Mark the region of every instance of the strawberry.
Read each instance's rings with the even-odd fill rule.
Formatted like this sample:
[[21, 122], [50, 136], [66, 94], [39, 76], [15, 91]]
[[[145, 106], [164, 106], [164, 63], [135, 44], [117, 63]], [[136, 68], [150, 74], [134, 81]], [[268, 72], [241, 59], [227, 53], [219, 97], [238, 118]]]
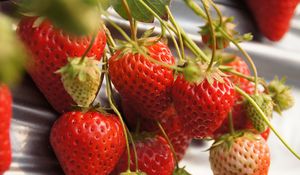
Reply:
[[257, 0], [246, 0], [246, 4], [247, 3], [250, 10], [253, 14], [259, 29], [260, 29], [261, 33], [269, 39], [273, 41], [279, 41], [289, 29], [290, 25], [290, 21], [292, 18], [294, 14], [294, 12], [299, 2], [299, 0], [263, 0], [265, 1]]
[[[234, 129], [240, 130], [247, 129], [253, 129], [253, 125], [248, 125], [250, 122], [246, 114], [246, 107], [244, 98], [238, 93], [235, 93], [235, 101], [234, 105], [232, 109], [232, 116]], [[238, 86], [247, 93], [251, 95], [255, 93], [255, 88], [254, 83], [253, 83], [246, 79], [236, 75], [229, 73], [228, 72], [229, 78], [234, 84]], [[226, 64], [226, 66], [229, 66], [234, 70], [238, 72], [248, 76], [250, 75], [250, 71], [248, 66], [245, 61], [243, 61], [240, 57], [236, 56], [234, 56], [234, 60], [231, 62]], [[217, 136], [222, 135], [229, 132], [229, 127], [228, 118], [226, 118], [218, 130], [214, 133], [215, 137], [219, 137]]]
[[[53, 107], [60, 113], [70, 110], [71, 105], [75, 105], [75, 103], [65, 89], [61, 80], [61, 76], [55, 73], [59, 69], [67, 64], [69, 58], [81, 57], [89, 46], [92, 37], [82, 37], [70, 36], [61, 30], [54, 27], [49, 20], [44, 20], [39, 26], [35, 26], [36, 17], [25, 17], [20, 22], [17, 31], [23, 41], [32, 55], [32, 59], [30, 63], [26, 68], [38, 87], [46, 97]], [[87, 56], [95, 58], [96, 60], [100, 60], [106, 44], [106, 38], [104, 30], [100, 29], [99, 30], [91, 49]]]
[[215, 143], [210, 150], [210, 154], [209, 158], [212, 171], [213, 171], [214, 175], [219, 175], [223, 174], [230, 175], [267, 175], [268, 173], [270, 162], [270, 154], [268, 146], [265, 140], [259, 135], [255, 135], [251, 133], [247, 133], [236, 137], [232, 136], [224, 137], [220, 140]]
[[54, 124], [51, 131], [50, 140], [51, 144], [58, 159], [64, 171], [68, 175], [79, 175], [83, 174], [106, 175], [110, 174], [124, 151], [125, 145], [125, 139], [121, 123], [117, 117], [117, 116], [110, 114], [104, 114], [97, 112], [87, 112], [85, 113], [77, 111], [66, 113], [59, 118]]
[[[235, 93], [233, 86], [229, 79], [221, 75], [215, 79], [212, 73], [211, 77], [207, 77], [199, 83], [192, 83], [185, 80], [182, 75], [178, 76], [174, 84], [172, 91], [172, 97], [174, 102], [175, 108], [183, 123], [185, 131], [193, 138], [200, 138], [211, 137], [213, 133], [222, 123], [225, 118], [226, 118], [234, 103]], [[200, 70], [206, 70], [205, 68]]]
[[[178, 160], [181, 160], [185, 154], [186, 151], [191, 142], [192, 139], [183, 131], [183, 125], [180, 120], [180, 118], [177, 114], [175, 109], [173, 105], [171, 105], [166, 111], [161, 114], [164, 116], [160, 123], [164, 129], [173, 146], [177, 156]], [[131, 128], [135, 128], [137, 125], [139, 119], [140, 121], [140, 130], [143, 131], [154, 132], [160, 134], [163, 138], [163, 134], [161, 132], [160, 128], [158, 127], [156, 122], [150, 119], [145, 118], [141, 118], [138, 113], [135, 112], [135, 108], [125, 101], [122, 101], [122, 105], [126, 120]]]
[[[163, 118], [159, 115], [167, 109], [171, 102], [169, 95], [169, 92], [174, 80], [173, 74], [172, 70], [163, 66], [154, 63], [140, 53], [136, 53], [129, 49], [125, 48], [117, 51], [111, 58], [109, 61], [109, 72], [113, 83], [115, 87], [119, 92], [122, 98], [129, 100], [134, 106], [139, 106], [136, 108], [142, 117], [146, 117], [152, 119], [158, 119]], [[152, 59], [171, 65], [175, 64], [175, 60], [170, 50], [166, 44], [160, 41], [154, 42], [150, 39], [145, 39], [144, 43], [147, 43], [146, 46], [141, 45], [147, 52]], [[146, 41], [149, 40], [148, 43]]]
[[[146, 173], [148, 175], [171, 175], [175, 168], [175, 162], [174, 157], [169, 146], [167, 142], [163, 137], [157, 135], [152, 137], [150, 136], [143, 138], [144, 136], [141, 136], [142, 138], [138, 138], [135, 143], [137, 154], [139, 170]], [[127, 159], [127, 152], [125, 151], [115, 169], [113, 174], [118, 175], [122, 172], [126, 171], [128, 166]], [[131, 171], [134, 171], [136, 167], [135, 164], [134, 154], [133, 150], [132, 145], [130, 146], [131, 160], [130, 167]]]
[[10, 133], [9, 135], [10, 124], [12, 115], [12, 99], [10, 91], [8, 87], [2, 84], [0, 84], [0, 121], [1, 119], [0, 126], [0, 174], [2, 174], [7, 170], [9, 169], [10, 165], [12, 159], [11, 154]]
[[93, 59], [85, 58], [76, 58], [69, 60], [69, 63], [57, 72], [62, 74], [62, 80], [65, 90], [69, 93], [72, 98], [79, 106], [84, 107], [89, 107], [96, 97], [100, 84], [100, 75], [101, 75], [98, 65], [99, 67], [99, 61]]

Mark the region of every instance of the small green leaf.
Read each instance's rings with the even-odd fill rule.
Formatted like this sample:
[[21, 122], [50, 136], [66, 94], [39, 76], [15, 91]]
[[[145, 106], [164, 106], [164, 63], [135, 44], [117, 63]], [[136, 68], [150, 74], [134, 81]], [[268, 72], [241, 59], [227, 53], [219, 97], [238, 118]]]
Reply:
[[[141, 22], [152, 23], [154, 20], [154, 16], [148, 9], [143, 6], [140, 1], [144, 1], [157, 15], [164, 19], [168, 19], [167, 11], [166, 10], [165, 6], [170, 4], [171, 0], [127, 0], [128, 5], [133, 18]], [[119, 15], [125, 19], [128, 19], [128, 16], [122, 2], [122, 0], [112, 0], [112, 3], [115, 10]]]

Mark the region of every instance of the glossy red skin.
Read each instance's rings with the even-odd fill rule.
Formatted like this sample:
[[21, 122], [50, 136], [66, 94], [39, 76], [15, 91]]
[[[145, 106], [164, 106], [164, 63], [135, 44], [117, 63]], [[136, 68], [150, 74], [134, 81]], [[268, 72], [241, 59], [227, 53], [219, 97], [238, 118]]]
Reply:
[[[64, 66], [67, 62], [67, 57], [79, 57], [83, 55], [90, 43], [91, 37], [80, 37], [70, 36], [53, 26], [50, 21], [46, 20], [36, 28], [32, 27], [36, 17], [25, 17], [20, 22], [17, 31], [21, 39], [26, 46], [32, 56], [31, 60], [27, 66], [27, 70], [38, 87], [45, 96], [49, 102], [57, 111], [61, 113], [69, 111], [71, 106], [76, 104], [65, 90], [61, 81], [61, 76], [55, 73], [58, 69]], [[100, 60], [103, 54], [106, 43], [106, 36], [104, 30], [100, 30], [90, 51], [87, 55], [89, 57], [93, 57], [98, 60]]]
[[[147, 138], [140, 140], [135, 143], [137, 153], [139, 169], [144, 172], [148, 175], [172, 175], [175, 167], [175, 162], [174, 157], [169, 146], [167, 142], [162, 136], [156, 136], [152, 138]], [[113, 175], [118, 175], [122, 172], [126, 171], [128, 166], [127, 159], [127, 153], [125, 150], [119, 162], [114, 171]], [[131, 160], [130, 167], [131, 171], [135, 171], [136, 166], [134, 162], [135, 162], [133, 150], [131, 144], [130, 148], [131, 156]]]
[[11, 154], [11, 147], [9, 130], [10, 128], [12, 113], [12, 97], [9, 89], [7, 86], [0, 84], [0, 134], [0, 174], [2, 174], [7, 170], [9, 169], [11, 162], [12, 159]]
[[[191, 142], [192, 139], [183, 131], [183, 124], [180, 119], [173, 105], [172, 105], [161, 115], [164, 115], [163, 119], [160, 122], [165, 131], [169, 138], [173, 146], [177, 156], [178, 160], [181, 160], [185, 154], [186, 151]], [[123, 107], [124, 116], [129, 126], [135, 131], [137, 124], [138, 120], [140, 120], [140, 131], [156, 132], [157, 133], [164, 137], [160, 130], [155, 121], [151, 120], [152, 119], [141, 118], [137, 112], [135, 112], [135, 108], [132, 106], [130, 106], [130, 102], [122, 101], [122, 109]]]
[[50, 141], [56, 155], [66, 175], [80, 175], [84, 174], [103, 175], [107, 175], [111, 173], [125, 149], [125, 139], [121, 123], [115, 115], [106, 115], [96, 112], [89, 112], [85, 113], [79, 112], [70, 112], [63, 115], [56, 121], [51, 130]]
[[[252, 124], [250, 127], [249, 123], [251, 123], [248, 119], [246, 114], [246, 110], [244, 102], [244, 98], [237, 92], [235, 94], [235, 103], [232, 110], [232, 116], [234, 127], [234, 129], [239, 130], [247, 129], [251, 129], [253, 128]], [[246, 79], [229, 73], [228, 72], [229, 77], [228, 77], [234, 84], [238, 86], [243, 90], [250, 95], [254, 94], [255, 90], [255, 84]], [[231, 63], [226, 64], [226, 66], [230, 66], [236, 71], [246, 75], [250, 76], [250, 71], [248, 66], [246, 62], [241, 59], [240, 57], [236, 56], [234, 61], [230, 62]], [[227, 117], [219, 128], [215, 131], [214, 135], [215, 138], [223, 134], [225, 134], [229, 132], [229, 128], [228, 117]]]
[[174, 84], [172, 91], [172, 97], [174, 102], [175, 108], [183, 123], [185, 132], [189, 134], [192, 138], [200, 138], [211, 137], [213, 133], [222, 123], [225, 118], [226, 118], [234, 103], [235, 93], [234, 88], [231, 82], [225, 77], [223, 77], [224, 83], [218, 81], [214, 81], [211, 85], [206, 79], [199, 84], [195, 84], [187, 82], [182, 76], [178, 76]]
[[[169, 95], [171, 87], [174, 81], [173, 72], [171, 69], [158, 65], [150, 61], [146, 58], [140, 54], [127, 53], [119, 57], [121, 51], [117, 51], [115, 55], [113, 55], [109, 61], [109, 71], [113, 84], [120, 94], [122, 98], [129, 100], [134, 106], [137, 106], [137, 109], [141, 116], [151, 119], [161, 119], [161, 113], [166, 110], [171, 103], [171, 100]], [[175, 60], [170, 50], [167, 45], [161, 42], [156, 43], [147, 47], [149, 55], [154, 59], [171, 65], [175, 65]]]
[[299, 0], [262, 0], [246, 0], [246, 2], [255, 19], [259, 29], [260, 29], [261, 33], [269, 39], [273, 41], [279, 41], [289, 29], [290, 25], [290, 22], [293, 16], [298, 3], [299, 3]]

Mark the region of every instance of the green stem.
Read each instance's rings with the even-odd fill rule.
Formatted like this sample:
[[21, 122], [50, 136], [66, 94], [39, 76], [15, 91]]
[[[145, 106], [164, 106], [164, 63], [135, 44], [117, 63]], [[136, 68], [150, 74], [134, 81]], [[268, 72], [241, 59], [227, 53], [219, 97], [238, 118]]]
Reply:
[[144, 56], [150, 61], [156, 64], [163, 66], [167, 68], [181, 72], [183, 71], [183, 69], [178, 67], [175, 65], [170, 65], [166, 63], [158, 61], [159, 60], [154, 59], [151, 57], [140, 48], [138, 44], [130, 39], [124, 30], [121, 28], [116, 24], [107, 16], [107, 20], [117, 31], [118, 29], [118, 31], [129, 43], [133, 45], [138, 52]]
[[130, 10], [127, 0], [122, 0], [122, 4], [125, 9], [125, 11], [127, 15], [128, 19], [130, 23], [131, 33], [131, 37], [133, 41], [137, 41], [136, 30], [135, 20], [134, 20], [130, 11]]
[[163, 135], [167, 141], [173, 154], [174, 158], [176, 162], [176, 167], [179, 168], [178, 162], [179, 163], [174, 147], [173, 146], [173, 145], [170, 140], [164, 129], [160, 123], [159, 121], [156, 121], [158, 126], [160, 129]]
[[212, 0], [208, 0], [216, 11], [218, 15], [220, 21], [219, 24], [221, 26], [223, 26], [223, 16], [221, 11], [220, 10]]
[[[196, 45], [194, 41], [189, 38], [183, 29], [179, 26], [180, 31], [182, 35], [182, 36], [191, 47], [196, 51], [197, 55], [204, 59], [204, 61], [208, 61], [208, 59], [204, 52]], [[139, 0], [140, 3], [150, 12], [151, 12], [151, 14], [155, 16], [165, 28], [169, 31], [170, 28], [171, 30], [170, 26], [167, 25], [169, 24], [167, 24], [153, 11], [143, 0]], [[178, 35], [178, 32], [177, 34], [176, 29], [172, 28], [174, 29], [172, 31], [176, 34]]]
[[[233, 39], [228, 33], [221, 28], [219, 28], [219, 30], [225, 38], [232, 42], [241, 52], [246, 58], [249, 62], [253, 71], [255, 79], [255, 94], [259, 93], [258, 92], [258, 76], [256, 67], [253, 61], [246, 51]], [[195, 14], [206, 20], [207, 20], [207, 17], [206, 17], [204, 12], [203, 11], [199, 6], [200, 5], [196, 4], [193, 0], [184, 0], [189, 7], [193, 10]], [[214, 23], [215, 27], [217, 27], [216, 24], [215, 25]], [[217, 9], [217, 6], [216, 7]]]
[[211, 20], [211, 16], [209, 12], [209, 7], [206, 0], [201, 0], [205, 10], [206, 16], [207, 14], [208, 23], [210, 28], [212, 40], [212, 44], [213, 48], [212, 49], [212, 53], [211, 60], [208, 67], [206, 71], [210, 71], [213, 65], [215, 57], [216, 49], [216, 36], [214, 28], [212, 18]]
[[229, 126], [230, 132], [233, 136], [235, 131], [234, 129], [234, 126], [232, 114], [232, 110], [231, 112], [230, 110], [228, 118], [229, 120]]
[[262, 110], [250, 96], [245, 92], [241, 89], [239, 87], [235, 86], [236, 91], [239, 93], [249, 101], [257, 111], [260, 115], [264, 121], [270, 128], [278, 138], [284, 145], [296, 158], [300, 160], [300, 156], [292, 149], [280, 135], [275, 129], [270, 122], [268, 118], [267, 118]]
[[[106, 63], [105, 65], [104, 67], [106, 72], [105, 74], [106, 84], [106, 91], [108, 99], [110, 105], [113, 110], [117, 115], [118, 116], [122, 126], [125, 138], [126, 145], [127, 149], [128, 159], [128, 169], [130, 172], [130, 164], [131, 160], [130, 149], [128, 140], [128, 136], [125, 123], [124, 122], [120, 112], [118, 110], [116, 106], [112, 97], [112, 87], [111, 85], [109, 76], [108, 71], [108, 65]], [[104, 56], [103, 60], [105, 63], [108, 61], [106, 56]]]
[[135, 143], [131, 133], [130, 132], [128, 128], [129, 127], [126, 127], [128, 134], [130, 140], [132, 145], [135, 159], [136, 171], [137, 173], [139, 170], [138, 159]]
[[104, 27], [107, 39], [107, 44], [111, 55], [112, 54], [115, 52], [116, 45], [110, 31], [109, 30], [105, 25]]
[[83, 63], [84, 60], [87, 55], [92, 48], [94, 44], [96, 37], [98, 33], [98, 29], [97, 31], [96, 29], [92, 35], [92, 37], [88, 47], [85, 51], [81, 58], [80, 63]]
[[251, 76], [246, 75], [235, 70], [230, 67], [224, 66], [219, 66], [220, 70], [222, 70], [224, 72], [228, 72], [232, 74], [243, 78], [248, 80], [249, 81], [254, 82], [255, 80], [255, 78]]
[[179, 55], [179, 59], [181, 63], [182, 62], [183, 63], [185, 59], [185, 55], [184, 46], [181, 33], [179, 29], [178, 24], [177, 24], [173, 15], [171, 12], [170, 8], [167, 5], [166, 7], [167, 11], [169, 16], [170, 16], [170, 20], [173, 25], [176, 29], [178, 38], [179, 40], [181, 51], [181, 55]]

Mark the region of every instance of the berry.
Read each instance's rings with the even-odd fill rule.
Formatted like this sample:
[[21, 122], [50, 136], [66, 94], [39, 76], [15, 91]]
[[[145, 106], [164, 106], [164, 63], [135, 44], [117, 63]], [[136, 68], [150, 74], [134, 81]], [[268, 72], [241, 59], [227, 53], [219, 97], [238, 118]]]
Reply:
[[83, 174], [106, 175], [110, 174], [124, 151], [125, 145], [125, 139], [121, 123], [115, 115], [109, 114], [104, 114], [97, 112], [89, 112], [85, 113], [77, 111], [66, 113], [59, 118], [54, 124], [51, 131], [50, 140], [51, 144], [58, 159], [64, 171], [68, 175], [79, 175]]
[[238, 138], [232, 137], [228, 137], [223, 140], [217, 141], [215, 145], [210, 150], [210, 154], [209, 158], [212, 171], [213, 171], [214, 175], [267, 175], [268, 173], [270, 162], [270, 155], [268, 146], [265, 140], [259, 135], [255, 135], [251, 133], [246, 133]]
[[[137, 154], [139, 170], [146, 173], [148, 175], [170, 175], [173, 173], [175, 166], [175, 162], [174, 157], [169, 146], [167, 142], [163, 137], [157, 135], [153, 137], [139, 138], [135, 143]], [[127, 160], [127, 152], [125, 151], [122, 156], [119, 162], [114, 171], [116, 175], [127, 170], [128, 165]], [[130, 149], [131, 162], [130, 167], [131, 171], [134, 171], [136, 167], [135, 164], [134, 154], [133, 149], [131, 144]]]
[[175, 108], [183, 123], [185, 131], [193, 138], [200, 138], [211, 137], [213, 133], [222, 123], [225, 118], [226, 118], [234, 103], [235, 94], [233, 86], [229, 79], [222, 77], [223, 81], [219, 81], [214, 79], [210, 80], [207, 78], [199, 83], [193, 83], [187, 82], [180, 74], [176, 80], [173, 87], [172, 92], [172, 97], [174, 102]]
[[[162, 118], [160, 114], [170, 106], [171, 102], [169, 95], [170, 89], [173, 83], [174, 79], [172, 70], [163, 66], [154, 63], [140, 53], [136, 53], [129, 49], [125, 48], [117, 51], [111, 58], [109, 61], [109, 72], [112, 81], [115, 87], [121, 95], [121, 97], [130, 101], [132, 105], [137, 106], [137, 112], [141, 114], [142, 117], [146, 117], [152, 119], [160, 119]], [[142, 46], [147, 52], [151, 58], [170, 65], [174, 64], [175, 60], [171, 53], [171, 52], [167, 45], [159, 41], [154, 43], [150, 41], [147, 46]]]
[[290, 26], [290, 21], [292, 18], [294, 14], [294, 12], [299, 2], [299, 0], [287, 0], [289, 1], [281, 0], [263, 0], [265, 1], [257, 0], [246, 0], [246, 4], [247, 3], [249, 8], [253, 14], [259, 29], [260, 29], [261, 33], [269, 39], [273, 41], [279, 41], [284, 35], [288, 30]]
[[[69, 58], [81, 57], [89, 46], [92, 38], [88, 36], [82, 37], [70, 36], [63, 31], [54, 27], [49, 20], [45, 20], [38, 26], [34, 26], [34, 24], [37, 19], [36, 17], [25, 17], [20, 22], [17, 31], [21, 39], [31, 54], [32, 58], [27, 66], [27, 70], [33, 79], [35, 83], [50, 103], [58, 112], [62, 113], [70, 110], [71, 105], [76, 105], [70, 96], [66, 91], [61, 80], [61, 76], [55, 72], [67, 64]], [[106, 42], [106, 37], [103, 29], [100, 28], [91, 49], [87, 56], [88, 57], [98, 60], [102, 57]]]
[[11, 154], [11, 149], [10, 136], [9, 132], [10, 128], [12, 113], [12, 97], [10, 91], [8, 87], [2, 84], [0, 84], [0, 121], [1, 119], [0, 126], [0, 174], [2, 174], [7, 170], [9, 169], [11, 162], [12, 159]]

